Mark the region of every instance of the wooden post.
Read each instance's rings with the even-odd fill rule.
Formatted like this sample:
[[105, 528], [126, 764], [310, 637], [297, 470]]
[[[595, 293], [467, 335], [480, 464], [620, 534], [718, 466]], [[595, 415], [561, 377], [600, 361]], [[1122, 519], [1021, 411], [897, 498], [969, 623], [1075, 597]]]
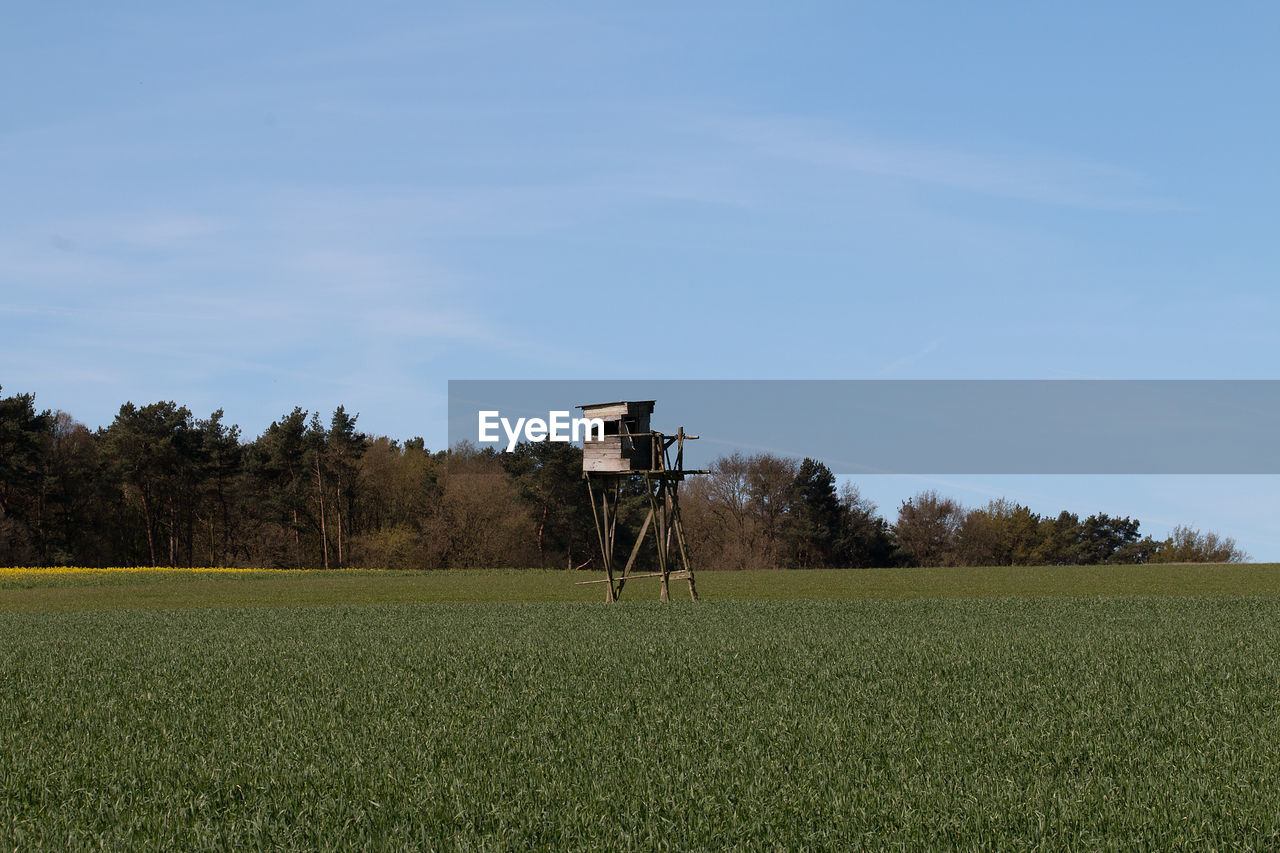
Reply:
[[587, 481], [591, 505], [607, 581], [605, 602], [613, 602], [617, 600], [614, 585], [614, 580], [612, 568], [612, 549], [607, 532], [609, 528], [608, 508], [606, 491], [606, 487], [601, 487], [601, 511], [597, 512], [595, 496], [595, 491], [592, 487], [592, 478], [589, 474], [584, 477]]
[[687, 553], [687, 546], [684, 533], [683, 526], [678, 507], [678, 497], [677, 492], [673, 490], [672, 494], [674, 526], [677, 544], [682, 566], [687, 576], [692, 601], [698, 601], [694, 576]]
[[666, 554], [663, 541], [667, 522], [666, 515], [655, 491], [655, 481], [657, 491], [661, 491], [664, 480], [661, 476], [655, 478], [647, 472], [644, 477], [650, 505], [650, 514], [654, 519], [655, 542], [659, 567], [659, 575], [661, 579], [661, 589], [660, 598], [664, 601], [669, 600], [668, 593], [668, 570]]
[[618, 581], [617, 590], [619, 596], [625, 583], [629, 576], [633, 564], [643, 543], [646, 534], [653, 520], [652, 508], [646, 516], [628, 559], [624, 567], [622, 575]]

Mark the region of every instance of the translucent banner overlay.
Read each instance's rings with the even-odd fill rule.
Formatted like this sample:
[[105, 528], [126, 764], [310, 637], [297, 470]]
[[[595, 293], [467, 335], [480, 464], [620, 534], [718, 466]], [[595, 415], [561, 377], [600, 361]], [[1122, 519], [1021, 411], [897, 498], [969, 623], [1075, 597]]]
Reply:
[[450, 380], [448, 403], [448, 441], [506, 449], [508, 435], [498, 426], [495, 441], [480, 441], [480, 412], [496, 412], [514, 426], [520, 418], [547, 420], [554, 411], [581, 415], [578, 405], [629, 400], [655, 400], [651, 428], [671, 434], [679, 427], [702, 438], [686, 447], [686, 466], [698, 468], [733, 452], [816, 458], [841, 474], [1280, 474], [1280, 380]]

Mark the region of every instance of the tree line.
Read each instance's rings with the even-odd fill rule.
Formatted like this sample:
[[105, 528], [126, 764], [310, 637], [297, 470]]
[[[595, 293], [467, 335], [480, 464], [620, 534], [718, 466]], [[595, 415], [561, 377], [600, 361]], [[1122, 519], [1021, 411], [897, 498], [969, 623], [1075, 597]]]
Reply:
[[1248, 559], [1231, 538], [1179, 524], [1165, 540], [1141, 535], [1139, 519], [1096, 513], [1083, 518], [1067, 511], [1045, 516], [1004, 497], [972, 509], [928, 489], [901, 503], [893, 523], [877, 514], [877, 509], [849, 482], [837, 488], [835, 475], [822, 463], [809, 459], [798, 462], [769, 454], [734, 455], [715, 460], [707, 477], [694, 479], [685, 489], [682, 505], [698, 565], [718, 564], [722, 568], [1027, 565], [1079, 565], [1190, 562], [1242, 562]]
[[[296, 407], [249, 440], [217, 410], [204, 419], [172, 401], [122, 406], [110, 425], [93, 431], [63, 411], [37, 410], [34, 394], [0, 397], [0, 565], [146, 566], [324, 568], [592, 567], [600, 564], [591, 508], [581, 473], [582, 448], [567, 443], [521, 443], [509, 454], [463, 446], [431, 452], [419, 436], [403, 442], [358, 431], [358, 417], [340, 406], [327, 418]], [[687, 479], [680, 499], [695, 567], [707, 569], [1194, 562], [1237, 562], [1247, 559], [1230, 538], [1179, 526], [1163, 541], [1140, 535], [1138, 519], [1098, 514], [1043, 516], [1004, 498], [972, 509], [928, 490], [902, 503], [892, 524], [848, 482], [838, 488], [833, 473], [817, 460], [734, 454], [714, 461], [709, 475]], [[621, 499], [619, 547], [629, 549], [648, 509], [647, 496], [634, 483]], [[640, 553], [641, 564], [657, 562], [650, 545]]]

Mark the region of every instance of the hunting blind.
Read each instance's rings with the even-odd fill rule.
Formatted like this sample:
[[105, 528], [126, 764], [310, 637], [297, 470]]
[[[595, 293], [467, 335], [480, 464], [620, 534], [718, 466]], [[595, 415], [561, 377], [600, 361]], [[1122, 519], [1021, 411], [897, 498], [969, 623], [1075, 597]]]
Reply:
[[[654, 400], [580, 405], [584, 418], [599, 418], [603, 423], [603, 435], [589, 428], [584, 438], [583, 473], [588, 487], [606, 578], [582, 583], [607, 583], [606, 601], [616, 601], [628, 579], [660, 577], [660, 600], [669, 601], [669, 580], [687, 579], [692, 600], [698, 599], [679, 508], [678, 484], [687, 476], [708, 471], [683, 469], [684, 441], [698, 439], [681, 428], [673, 436], [650, 430]], [[618, 512], [624, 482], [632, 478], [643, 480], [650, 507], [630, 554], [620, 574], [614, 575], [614, 550]], [[659, 572], [630, 574], [649, 529], [653, 530]]]

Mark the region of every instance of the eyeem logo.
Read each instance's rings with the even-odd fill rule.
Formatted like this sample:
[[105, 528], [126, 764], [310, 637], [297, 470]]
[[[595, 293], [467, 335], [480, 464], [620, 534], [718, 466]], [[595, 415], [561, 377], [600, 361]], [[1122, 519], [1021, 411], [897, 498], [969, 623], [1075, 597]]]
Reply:
[[[605, 434], [604, 421], [600, 418], [572, 418], [569, 411], [550, 411], [547, 419], [537, 418], [518, 418], [513, 425], [509, 419], [501, 416], [498, 410], [481, 410], [478, 414], [478, 439], [480, 443], [494, 442], [502, 440], [497, 431], [500, 426], [507, 439], [506, 452], [512, 452], [521, 437], [530, 442], [550, 441], [567, 443], [582, 440], [603, 440]], [[590, 438], [593, 431], [596, 435], [595, 439]]]

